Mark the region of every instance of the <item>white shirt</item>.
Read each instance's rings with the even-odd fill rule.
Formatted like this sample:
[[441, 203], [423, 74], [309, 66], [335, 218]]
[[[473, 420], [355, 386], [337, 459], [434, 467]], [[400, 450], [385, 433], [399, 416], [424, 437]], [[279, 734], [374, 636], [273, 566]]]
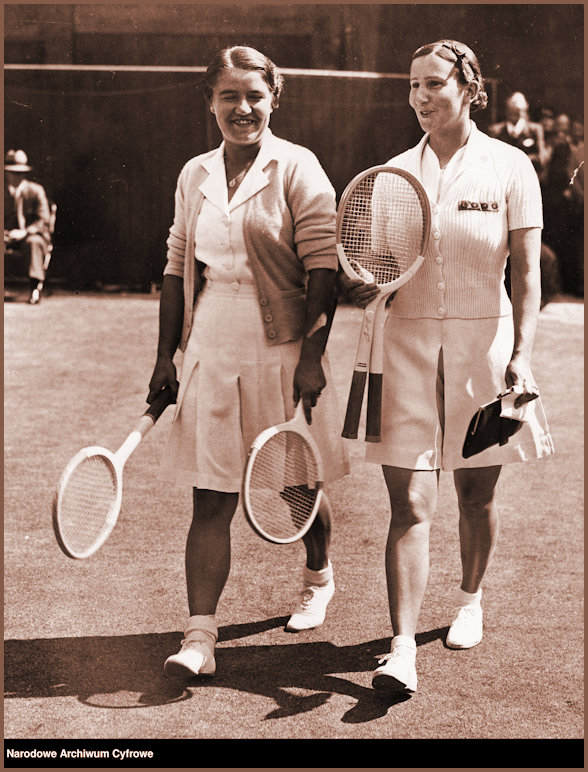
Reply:
[[236, 281], [243, 284], [254, 284], [254, 278], [248, 259], [243, 234], [243, 223], [245, 212], [244, 203], [259, 190], [257, 176], [256, 159], [229, 202], [224, 159], [224, 144], [217, 151], [207, 164], [209, 175], [199, 188], [204, 196], [201, 211], [196, 223], [195, 239], [196, 249], [195, 255], [197, 260], [205, 264], [204, 275], [208, 280], [231, 283]]
[[445, 167], [441, 168], [438, 157], [428, 142], [424, 147], [421, 162], [421, 175], [422, 183], [430, 200], [434, 202], [438, 201], [440, 197], [444, 186], [449, 185], [453, 180], [459, 171], [460, 163], [465, 151], [465, 145], [456, 152]]

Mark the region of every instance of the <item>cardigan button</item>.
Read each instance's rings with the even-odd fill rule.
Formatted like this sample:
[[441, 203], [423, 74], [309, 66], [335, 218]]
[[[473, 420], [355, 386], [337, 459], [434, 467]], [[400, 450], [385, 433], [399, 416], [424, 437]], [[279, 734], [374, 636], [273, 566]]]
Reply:
[[276, 338], [276, 332], [272, 329], [273, 330], [269, 330], [267, 333], [268, 338], [272, 339]]
[[264, 321], [267, 323], [271, 323], [273, 320], [273, 316], [269, 313], [264, 316]]
[[265, 298], [261, 298], [260, 297], [259, 302], [261, 306], [265, 306], [268, 304], [268, 300]]
[[437, 309], [439, 317], [440, 316], [444, 316], [446, 312], [446, 310], [444, 307], [440, 307]]

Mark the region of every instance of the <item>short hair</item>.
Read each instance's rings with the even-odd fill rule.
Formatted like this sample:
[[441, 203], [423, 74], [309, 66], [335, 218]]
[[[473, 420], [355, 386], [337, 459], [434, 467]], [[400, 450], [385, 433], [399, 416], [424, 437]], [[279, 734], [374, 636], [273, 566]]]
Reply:
[[459, 41], [444, 39], [420, 47], [412, 54], [412, 60], [433, 53], [441, 58], [454, 63], [458, 73], [459, 80], [465, 85], [472, 83], [477, 83], [479, 87], [478, 92], [471, 104], [471, 111], [483, 109], [488, 105], [488, 96], [485, 90], [484, 82], [477, 57], [469, 47]]
[[225, 48], [219, 51], [207, 68], [204, 78], [204, 89], [207, 99], [211, 102], [214, 87], [221, 73], [233, 70], [243, 70], [260, 71], [272, 95], [272, 106], [277, 108], [283, 88], [284, 78], [272, 60], [256, 49], [251, 47], [238, 45]]

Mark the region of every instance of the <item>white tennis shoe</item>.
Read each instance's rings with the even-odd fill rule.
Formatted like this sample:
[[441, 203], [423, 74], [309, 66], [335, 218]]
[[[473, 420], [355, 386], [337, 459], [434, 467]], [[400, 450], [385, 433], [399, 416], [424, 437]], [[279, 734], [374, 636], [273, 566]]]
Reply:
[[190, 678], [197, 675], [208, 676], [214, 675], [216, 670], [216, 664], [214, 656], [214, 650], [210, 645], [210, 638], [205, 635], [200, 636], [192, 634], [189, 639], [182, 640], [182, 647], [178, 653], [167, 658], [164, 664], [164, 670], [167, 675], [180, 678]]
[[478, 644], [482, 640], [483, 634], [483, 614], [481, 606], [477, 604], [459, 607], [456, 612], [456, 615], [451, 625], [446, 638], [446, 645], [451, 648], [456, 649], [465, 649], [470, 648]]
[[403, 645], [395, 645], [391, 652], [379, 660], [380, 667], [376, 669], [372, 681], [373, 688], [382, 693], [391, 696], [417, 692], [417, 677], [415, 661], [416, 657], [416, 648]]
[[335, 588], [334, 579], [330, 579], [326, 585], [320, 586], [313, 585], [303, 587], [298, 604], [294, 610], [286, 626], [286, 630], [294, 632], [315, 628], [323, 624], [325, 617], [327, 607], [333, 596]]

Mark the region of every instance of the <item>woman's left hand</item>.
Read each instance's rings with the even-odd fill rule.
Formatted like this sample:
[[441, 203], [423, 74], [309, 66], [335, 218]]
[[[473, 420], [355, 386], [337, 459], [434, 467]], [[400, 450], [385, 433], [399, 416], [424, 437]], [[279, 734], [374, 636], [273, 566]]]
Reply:
[[311, 414], [312, 407], [315, 407], [322, 391], [326, 385], [326, 381], [320, 360], [300, 360], [298, 363], [294, 375], [294, 389], [293, 398], [296, 405], [301, 398], [302, 400], [306, 419], [308, 424], [312, 423]]
[[518, 387], [523, 390], [514, 402], [515, 409], [521, 407], [522, 405], [535, 399], [539, 396], [539, 390], [532, 375], [529, 365], [513, 356], [507, 367], [505, 375], [505, 380], [507, 388]]

